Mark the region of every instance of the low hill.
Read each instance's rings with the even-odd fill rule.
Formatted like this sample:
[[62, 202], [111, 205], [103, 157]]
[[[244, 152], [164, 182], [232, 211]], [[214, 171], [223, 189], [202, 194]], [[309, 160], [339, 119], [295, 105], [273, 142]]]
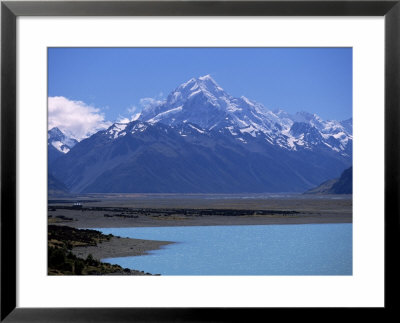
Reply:
[[332, 179], [324, 182], [318, 186], [305, 192], [304, 194], [352, 194], [352, 166], [343, 172], [340, 177], [336, 179]]

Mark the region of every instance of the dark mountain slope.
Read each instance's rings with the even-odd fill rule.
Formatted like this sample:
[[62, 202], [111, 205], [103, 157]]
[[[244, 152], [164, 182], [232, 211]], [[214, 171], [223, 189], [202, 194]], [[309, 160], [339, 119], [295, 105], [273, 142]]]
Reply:
[[125, 127], [126, 135], [113, 139], [112, 128], [101, 132], [79, 143], [67, 154], [53, 163], [52, 170], [67, 186], [73, 192], [123, 192], [206, 193], [271, 192], [299, 192], [318, 183], [328, 174], [334, 175], [344, 168], [345, 161], [341, 161], [334, 156], [325, 155], [323, 159], [326, 163], [321, 163], [321, 156], [313, 152], [297, 153], [280, 149], [264, 141], [254, 142], [250, 146], [237, 141], [231, 135], [218, 133], [210, 134], [194, 133], [190, 136], [181, 136], [179, 132], [182, 128], [174, 128], [161, 124], [152, 125], [135, 120]]
[[352, 166], [344, 171], [339, 178], [329, 180], [324, 182], [318, 186], [305, 192], [305, 194], [352, 194]]
[[67, 188], [64, 184], [51, 174], [48, 174], [48, 195], [51, 196], [57, 196], [70, 194]]

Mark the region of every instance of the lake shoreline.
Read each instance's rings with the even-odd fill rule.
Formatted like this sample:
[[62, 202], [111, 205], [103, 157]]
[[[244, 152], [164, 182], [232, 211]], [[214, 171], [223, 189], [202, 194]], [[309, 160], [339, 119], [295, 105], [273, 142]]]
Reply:
[[173, 243], [168, 241], [158, 241], [128, 238], [123, 238], [109, 234], [104, 234], [98, 230], [84, 229], [78, 229], [67, 226], [54, 225], [48, 224], [48, 275], [157, 275], [157, 273], [153, 274], [139, 270], [118, 266], [120, 265], [101, 261], [105, 258], [126, 257], [145, 255], [150, 251], [159, 249], [164, 246]]
[[145, 240], [141, 239], [125, 238], [113, 236], [109, 241], [105, 241], [100, 243], [95, 246], [78, 247], [72, 248], [72, 253], [81, 258], [86, 258], [90, 253], [94, 259], [100, 260], [107, 258], [114, 258], [125, 257], [140, 256], [149, 254], [149, 251], [161, 249], [161, 248], [174, 242], [167, 241]]

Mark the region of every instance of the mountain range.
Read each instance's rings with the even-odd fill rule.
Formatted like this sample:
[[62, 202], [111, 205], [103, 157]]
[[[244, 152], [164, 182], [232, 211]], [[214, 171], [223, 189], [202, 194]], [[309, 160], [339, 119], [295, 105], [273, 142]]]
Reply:
[[352, 165], [352, 119], [341, 121], [325, 121], [315, 114], [300, 112], [293, 115], [281, 110], [272, 111], [260, 104], [245, 97], [235, 98], [222, 89], [210, 75], [193, 78], [182, 84], [169, 94], [165, 100], [145, 106], [138, 119], [127, 123], [115, 123], [107, 129], [98, 132], [79, 142], [64, 135], [57, 127], [49, 130], [49, 173], [65, 185], [73, 193], [131, 193], [135, 192], [152, 193], [233, 193], [266, 192], [303, 192], [328, 179], [338, 177], [342, 171]]

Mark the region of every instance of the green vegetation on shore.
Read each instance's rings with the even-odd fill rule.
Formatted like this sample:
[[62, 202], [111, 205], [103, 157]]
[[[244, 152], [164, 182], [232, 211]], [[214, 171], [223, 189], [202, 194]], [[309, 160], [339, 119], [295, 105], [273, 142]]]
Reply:
[[108, 275], [112, 274], [121, 275], [138, 275], [144, 273], [124, 268], [118, 265], [113, 265], [99, 261], [89, 254], [86, 259], [80, 258], [76, 256], [71, 252], [72, 248], [79, 246], [95, 246], [99, 243], [108, 241], [114, 236], [110, 235], [105, 235], [98, 231], [94, 230], [87, 230], [77, 229], [66, 226], [48, 225], [48, 275]]

